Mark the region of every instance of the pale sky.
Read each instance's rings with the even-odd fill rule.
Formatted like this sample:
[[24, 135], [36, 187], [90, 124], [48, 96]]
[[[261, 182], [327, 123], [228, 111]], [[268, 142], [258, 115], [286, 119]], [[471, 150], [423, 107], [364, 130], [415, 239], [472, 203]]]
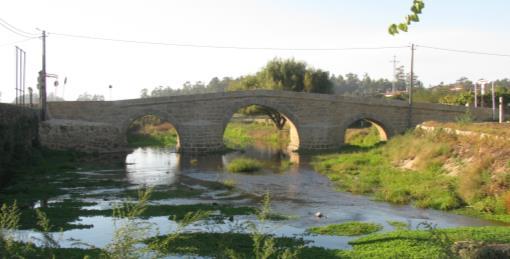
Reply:
[[[225, 46], [293, 48], [333, 48], [403, 46], [413, 43], [426, 46], [510, 54], [509, 14], [510, 4], [509, 0], [425, 0], [426, 6], [420, 22], [412, 25], [409, 32], [393, 36], [386, 33], [389, 23], [402, 21], [408, 13], [412, 0], [272, 0], [245, 1], [237, 0], [138, 0], [89, 0], [85, 1], [65, 0], [1, 0], [0, 5], [0, 18], [22, 30], [33, 33], [40, 33], [36, 28], [47, 30], [47, 72], [68, 78], [64, 96], [66, 100], [75, 100], [80, 93], [102, 94], [109, 100], [108, 85], [113, 85], [113, 99], [139, 98], [141, 88], [151, 89], [160, 85], [178, 88], [186, 81], [202, 81], [206, 83], [213, 77], [235, 77], [256, 72], [274, 57], [294, 58], [335, 74], [357, 73], [361, 75], [367, 73], [373, 77], [392, 78], [391, 60], [394, 54], [409, 70], [410, 48], [398, 49], [332, 51], [248, 50], [198, 48], [148, 45], [68, 38], [52, 34], [59, 33], [142, 41]], [[503, 57], [461, 54], [418, 48], [416, 52], [415, 71], [426, 86], [446, 82], [452, 82], [461, 77], [494, 79], [510, 77], [510, 57]], [[14, 98], [15, 76], [15, 45], [10, 43], [25, 39], [0, 26], [0, 82], [1, 102], [12, 102]], [[41, 39], [33, 39], [16, 44], [27, 52], [27, 85], [35, 88], [37, 73], [41, 68]], [[53, 81], [48, 79], [49, 92], [54, 92]], [[63, 96], [61, 84], [58, 89], [57, 96]]]

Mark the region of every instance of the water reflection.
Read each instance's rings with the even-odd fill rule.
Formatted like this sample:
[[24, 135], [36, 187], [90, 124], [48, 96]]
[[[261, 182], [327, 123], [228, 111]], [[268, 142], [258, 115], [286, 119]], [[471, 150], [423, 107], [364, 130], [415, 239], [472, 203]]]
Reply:
[[162, 148], [138, 148], [126, 157], [126, 169], [128, 182], [132, 184], [148, 186], [163, 185], [171, 185], [177, 182], [178, 178], [179, 158], [177, 154], [171, 150]]

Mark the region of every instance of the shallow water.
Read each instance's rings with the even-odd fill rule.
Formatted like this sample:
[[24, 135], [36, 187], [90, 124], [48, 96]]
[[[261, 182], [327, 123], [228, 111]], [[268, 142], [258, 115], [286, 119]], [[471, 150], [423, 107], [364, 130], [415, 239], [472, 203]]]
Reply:
[[[306, 229], [310, 227], [349, 221], [362, 221], [379, 223], [384, 226], [384, 231], [393, 230], [387, 221], [407, 221], [413, 228], [423, 221], [442, 227], [494, 225], [491, 222], [429, 209], [420, 209], [409, 206], [400, 206], [374, 201], [370, 197], [355, 195], [337, 191], [327, 178], [313, 170], [309, 162], [310, 157], [286, 152], [277, 149], [259, 148], [250, 148], [243, 152], [234, 152], [223, 155], [218, 154], [199, 156], [191, 156], [179, 154], [170, 149], [158, 148], [140, 148], [127, 155], [125, 170], [105, 170], [78, 172], [80, 179], [97, 178], [128, 182], [132, 186], [106, 189], [90, 187], [72, 191], [95, 196], [84, 200], [98, 203], [84, 209], [109, 209], [114, 203], [120, 200], [114, 196], [125, 188], [134, 189], [147, 186], [157, 187], [159, 191], [166, 188], [170, 189], [178, 185], [205, 190], [200, 196], [188, 198], [183, 197], [151, 201], [151, 204], [169, 204], [173, 205], [207, 203], [259, 206], [259, 198], [267, 192], [271, 193], [271, 205], [273, 212], [290, 216], [290, 219], [282, 221], [270, 221], [258, 225], [263, 231], [280, 236], [297, 236], [310, 241], [309, 245], [338, 249], [346, 249], [350, 247], [347, 243], [353, 237], [342, 237], [306, 234]], [[114, 231], [115, 222], [112, 217], [96, 216], [92, 217], [81, 217], [79, 223], [94, 225], [89, 229], [74, 229], [55, 234], [63, 247], [77, 246], [76, 240], [98, 247], [103, 247], [111, 241]], [[269, 168], [253, 174], [230, 173], [223, 169], [228, 162], [240, 156], [250, 157], [265, 161]], [[226, 231], [234, 229], [239, 230], [241, 225], [248, 221], [256, 221], [255, 216], [235, 216], [232, 222], [227, 220], [221, 223], [200, 222], [188, 227], [185, 231]], [[146, 219], [156, 226], [161, 234], [168, 233], [176, 229], [176, 223], [163, 216]], [[234, 191], [208, 189], [206, 182], [222, 182], [226, 180], [232, 180], [236, 183]], [[20, 239], [26, 240], [41, 236], [35, 231], [19, 231]], [[284, 170], [279, 169], [281, 160], [293, 162]], [[321, 212], [326, 216], [322, 218], [314, 217], [316, 212]]]

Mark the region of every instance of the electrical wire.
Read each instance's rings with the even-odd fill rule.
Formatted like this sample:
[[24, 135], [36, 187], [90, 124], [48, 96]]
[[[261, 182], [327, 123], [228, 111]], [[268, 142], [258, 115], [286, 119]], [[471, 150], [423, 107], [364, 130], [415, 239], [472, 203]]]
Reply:
[[13, 45], [21, 43], [35, 39], [37, 39], [40, 37], [30, 37], [32, 38], [27, 38], [22, 40], [16, 41], [13, 42], [0, 44], [0, 47], [6, 46]]
[[29, 33], [15, 27], [4, 20], [0, 18], [0, 26], [1, 26], [14, 33], [20, 36], [28, 38], [31, 37], [37, 36], [38, 34]]
[[489, 52], [477, 51], [466, 50], [454, 49], [437, 47], [421, 45], [417, 45], [415, 46], [419, 47], [436, 50], [444, 51], [448, 52], [463, 53], [467, 54], [484, 55], [493, 56], [506, 57], [510, 57], [510, 54], [493, 53]]
[[291, 51], [335, 51], [358, 50], [369, 50], [392, 49], [407, 48], [410, 46], [391, 46], [369, 47], [359, 47], [337, 48], [291, 48], [269, 47], [249, 47], [237, 46], [215, 45], [191, 44], [180, 43], [160, 42], [144, 41], [134, 40], [118, 39], [92, 36], [80, 35], [61, 33], [49, 32], [49, 34], [58, 36], [74, 38], [78, 38], [92, 40], [99, 40], [116, 42], [127, 43], [139, 44], [152, 45], [158, 45], [180, 47], [202, 48], [225, 49], [248, 50], [268, 50]]

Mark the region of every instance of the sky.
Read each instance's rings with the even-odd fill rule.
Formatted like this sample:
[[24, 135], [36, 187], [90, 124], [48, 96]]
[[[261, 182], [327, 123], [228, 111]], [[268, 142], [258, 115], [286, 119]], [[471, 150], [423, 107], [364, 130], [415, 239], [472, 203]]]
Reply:
[[[108, 100], [139, 98], [142, 87], [151, 89], [161, 85], [179, 89], [185, 81], [201, 81], [206, 83], [213, 77], [235, 77], [255, 73], [274, 57], [293, 58], [334, 74], [356, 73], [361, 76], [366, 73], [375, 78], [393, 78], [393, 55], [408, 72], [411, 52], [409, 47], [390, 49], [327, 51], [261, 50], [199, 48], [114, 42], [67, 37], [57, 34], [69, 34], [129, 40], [199, 45], [297, 49], [340, 48], [354, 48], [420, 45], [454, 49], [480, 51], [510, 55], [510, 33], [508, 33], [510, 0], [425, 0], [426, 5], [419, 22], [412, 25], [409, 32], [393, 36], [387, 33], [388, 24], [402, 21], [409, 11], [412, 0], [259, 0], [255, 1], [225, 0], [107, 0], [23, 0], [9, 1], [0, 1], [0, 18], [21, 30], [40, 35], [42, 30], [47, 30], [47, 72], [58, 75], [60, 84], [57, 88], [53, 87], [53, 79], [48, 79], [48, 92], [73, 101], [82, 93], [101, 94]], [[415, 73], [426, 86], [452, 82], [464, 76], [474, 80], [482, 78], [489, 80], [510, 77], [510, 57], [465, 54], [433, 50], [418, 46], [415, 55]], [[36, 88], [37, 73], [41, 68], [41, 38], [27, 39], [0, 27], [0, 102], [13, 102], [15, 95], [15, 44], [27, 53], [26, 86]], [[68, 84], [62, 86], [65, 76]], [[110, 95], [109, 84], [113, 88]]]

